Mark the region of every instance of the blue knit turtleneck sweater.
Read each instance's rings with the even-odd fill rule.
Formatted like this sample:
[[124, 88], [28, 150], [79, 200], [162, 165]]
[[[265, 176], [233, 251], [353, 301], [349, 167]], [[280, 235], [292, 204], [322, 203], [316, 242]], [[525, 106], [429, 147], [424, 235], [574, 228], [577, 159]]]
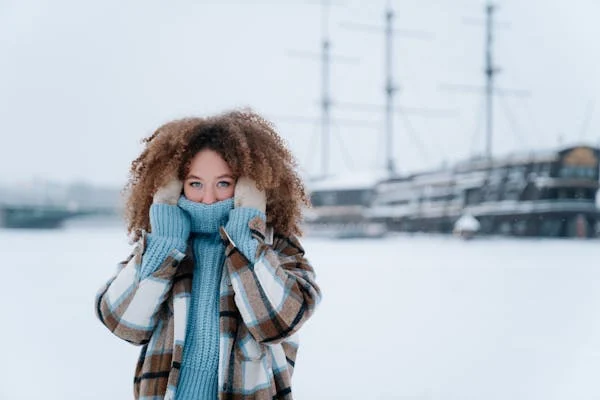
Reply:
[[182, 400], [193, 399], [203, 400], [207, 399], [214, 400], [217, 396], [219, 349], [219, 289], [224, 259], [224, 247], [219, 232], [219, 227], [223, 226], [246, 256], [254, 262], [258, 242], [251, 237], [247, 221], [256, 216], [265, 217], [260, 211], [248, 208], [233, 209], [233, 198], [208, 205], [191, 201], [182, 196], [177, 205], [155, 204], [151, 206], [150, 216], [153, 232], [148, 235], [147, 247], [142, 262], [140, 273], [142, 279], [154, 272], [174, 248], [182, 252], [186, 250], [187, 237], [192, 237], [191, 243], [195, 260], [190, 303], [180, 376], [175, 397]]
[[219, 286], [224, 258], [224, 249], [219, 232], [219, 227], [225, 225], [228, 219], [229, 211], [234, 207], [232, 199], [208, 205], [194, 202], [181, 197], [178, 205], [190, 215], [193, 252], [195, 262], [192, 287], [185, 342], [176, 399], [189, 400], [195, 399], [202, 400], [215, 400], [217, 396], [219, 349]]

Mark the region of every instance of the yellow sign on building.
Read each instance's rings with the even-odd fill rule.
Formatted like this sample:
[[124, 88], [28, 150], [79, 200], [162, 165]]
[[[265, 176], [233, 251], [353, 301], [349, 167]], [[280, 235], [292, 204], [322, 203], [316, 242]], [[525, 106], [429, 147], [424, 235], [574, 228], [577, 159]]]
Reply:
[[563, 161], [563, 165], [576, 166], [587, 166], [592, 167], [597, 166], [598, 160], [593, 150], [589, 148], [585, 147], [577, 147], [565, 154]]

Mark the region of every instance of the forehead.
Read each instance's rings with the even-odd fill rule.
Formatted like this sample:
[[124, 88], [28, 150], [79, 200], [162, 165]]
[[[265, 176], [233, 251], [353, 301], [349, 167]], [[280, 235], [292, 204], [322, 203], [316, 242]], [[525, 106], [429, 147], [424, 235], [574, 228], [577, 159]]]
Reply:
[[232, 175], [232, 170], [220, 154], [210, 149], [205, 149], [198, 152], [191, 160], [188, 175], [195, 175], [199, 177], [210, 176]]

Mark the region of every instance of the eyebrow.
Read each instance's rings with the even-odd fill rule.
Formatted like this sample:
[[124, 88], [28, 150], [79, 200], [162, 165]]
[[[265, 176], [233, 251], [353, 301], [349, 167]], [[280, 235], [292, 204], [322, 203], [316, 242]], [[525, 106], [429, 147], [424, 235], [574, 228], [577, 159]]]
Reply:
[[[232, 175], [226, 174], [223, 175], [219, 176], [218, 175], [217, 179], [227, 178], [234, 179]], [[193, 179], [202, 180], [201, 178], [191, 174], [187, 176], [186, 179]]]

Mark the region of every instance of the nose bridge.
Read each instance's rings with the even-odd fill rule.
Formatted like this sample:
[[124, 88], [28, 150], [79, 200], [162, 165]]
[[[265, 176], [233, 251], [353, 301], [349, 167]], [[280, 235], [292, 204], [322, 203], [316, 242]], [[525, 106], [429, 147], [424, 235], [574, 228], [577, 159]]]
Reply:
[[215, 202], [216, 200], [216, 195], [215, 188], [211, 185], [206, 187], [205, 188], [203, 202], [207, 204], [211, 204]]

